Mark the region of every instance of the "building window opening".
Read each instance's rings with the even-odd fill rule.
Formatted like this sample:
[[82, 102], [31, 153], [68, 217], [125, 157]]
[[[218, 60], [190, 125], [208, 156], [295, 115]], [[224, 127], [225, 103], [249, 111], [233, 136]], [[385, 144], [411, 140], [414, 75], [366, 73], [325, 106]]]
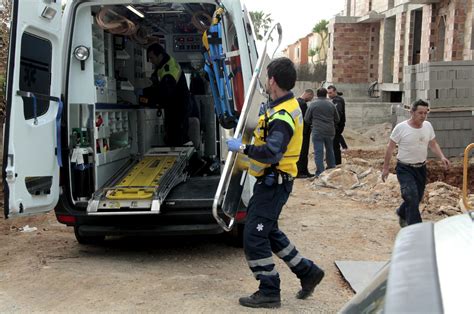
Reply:
[[412, 17], [414, 18], [413, 38], [413, 42], [412, 59], [411, 64], [419, 64], [420, 62], [421, 45], [422, 25], [422, 10], [417, 10], [412, 13]]

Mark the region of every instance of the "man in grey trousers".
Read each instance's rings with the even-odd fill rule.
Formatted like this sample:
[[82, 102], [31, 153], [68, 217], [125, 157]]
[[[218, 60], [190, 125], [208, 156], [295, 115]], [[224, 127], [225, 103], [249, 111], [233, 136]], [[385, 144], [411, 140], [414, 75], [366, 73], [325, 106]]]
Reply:
[[317, 99], [316, 101], [310, 104], [304, 118], [305, 122], [312, 126], [312, 138], [314, 147], [316, 170], [316, 176], [318, 176], [325, 170], [324, 165], [324, 150], [326, 154], [326, 159], [327, 169], [334, 168], [335, 166], [335, 159], [333, 147], [333, 141], [335, 134], [335, 126], [339, 121], [339, 116], [336, 107], [327, 97], [327, 90], [324, 88], [319, 88], [316, 93]]

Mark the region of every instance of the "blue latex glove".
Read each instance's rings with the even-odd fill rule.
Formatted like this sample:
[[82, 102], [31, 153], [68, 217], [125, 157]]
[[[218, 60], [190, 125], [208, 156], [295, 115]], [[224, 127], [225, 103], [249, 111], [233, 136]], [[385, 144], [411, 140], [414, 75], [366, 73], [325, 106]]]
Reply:
[[242, 137], [238, 137], [240, 138], [231, 138], [226, 140], [226, 142], [230, 151], [237, 152], [240, 150], [240, 146], [242, 145]]
[[262, 102], [260, 105], [259, 110], [259, 116], [264, 114], [267, 108], [267, 104]]

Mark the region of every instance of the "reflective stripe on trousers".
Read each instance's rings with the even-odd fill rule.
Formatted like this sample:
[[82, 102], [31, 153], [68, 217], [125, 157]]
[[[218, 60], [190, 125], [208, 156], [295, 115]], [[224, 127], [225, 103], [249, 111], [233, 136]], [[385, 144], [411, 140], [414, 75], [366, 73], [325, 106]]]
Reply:
[[262, 182], [256, 182], [254, 189], [254, 193], [249, 203], [248, 212], [244, 233], [244, 248], [248, 264], [256, 279], [260, 281], [259, 290], [265, 295], [279, 295], [280, 291], [280, 279], [272, 257], [272, 252], [285, 261], [298, 278], [304, 277], [312, 268], [314, 263], [300, 255], [295, 247], [278, 227], [278, 218], [282, 208], [288, 198], [292, 188], [293, 182], [285, 182], [282, 184], [276, 184], [272, 186], [267, 186]]

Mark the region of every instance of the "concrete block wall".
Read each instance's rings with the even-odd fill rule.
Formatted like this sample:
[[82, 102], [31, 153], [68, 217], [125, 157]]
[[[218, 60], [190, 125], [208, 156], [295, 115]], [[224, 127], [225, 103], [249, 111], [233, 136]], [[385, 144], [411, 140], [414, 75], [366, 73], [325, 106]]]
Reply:
[[464, 42], [463, 59], [466, 60], [474, 60], [474, 47], [474, 34], [473, 36], [474, 28], [474, 1], [471, 0], [472, 4], [471, 6], [467, 6], [466, 10], [467, 10], [466, 16], [465, 31]]
[[[474, 142], [474, 113], [470, 110], [467, 111], [445, 112], [430, 112], [428, 119], [432, 124], [436, 134], [437, 141], [442, 148], [445, 155], [449, 157], [462, 156], [467, 145]], [[435, 157], [432, 153], [430, 157]]]
[[396, 17], [392, 17], [384, 20], [383, 23], [383, 31], [381, 31], [380, 50], [378, 50], [382, 52], [379, 59], [379, 83], [394, 83], [394, 68], [395, 56], [396, 51], [400, 51], [395, 49], [396, 35]]
[[355, 6], [351, 6], [354, 8], [352, 16], [358, 16], [358, 17], [366, 15], [369, 11], [369, 0], [356, 0], [353, 2]]
[[405, 68], [405, 82], [404, 86], [405, 96], [405, 105], [409, 105], [414, 100], [420, 98], [428, 100], [432, 108], [474, 108], [474, 61], [454, 61], [452, 62], [441, 62], [423, 63]]
[[354, 129], [358, 129], [365, 128], [378, 124], [385, 123], [390, 123], [392, 118], [391, 114], [392, 110], [393, 103], [371, 102], [364, 102], [359, 101], [355, 102], [350, 100], [351, 99], [346, 99], [346, 127]]
[[389, 9], [389, 1], [385, 0], [372, 0], [372, 10], [377, 12], [380, 13], [385, 11]]

